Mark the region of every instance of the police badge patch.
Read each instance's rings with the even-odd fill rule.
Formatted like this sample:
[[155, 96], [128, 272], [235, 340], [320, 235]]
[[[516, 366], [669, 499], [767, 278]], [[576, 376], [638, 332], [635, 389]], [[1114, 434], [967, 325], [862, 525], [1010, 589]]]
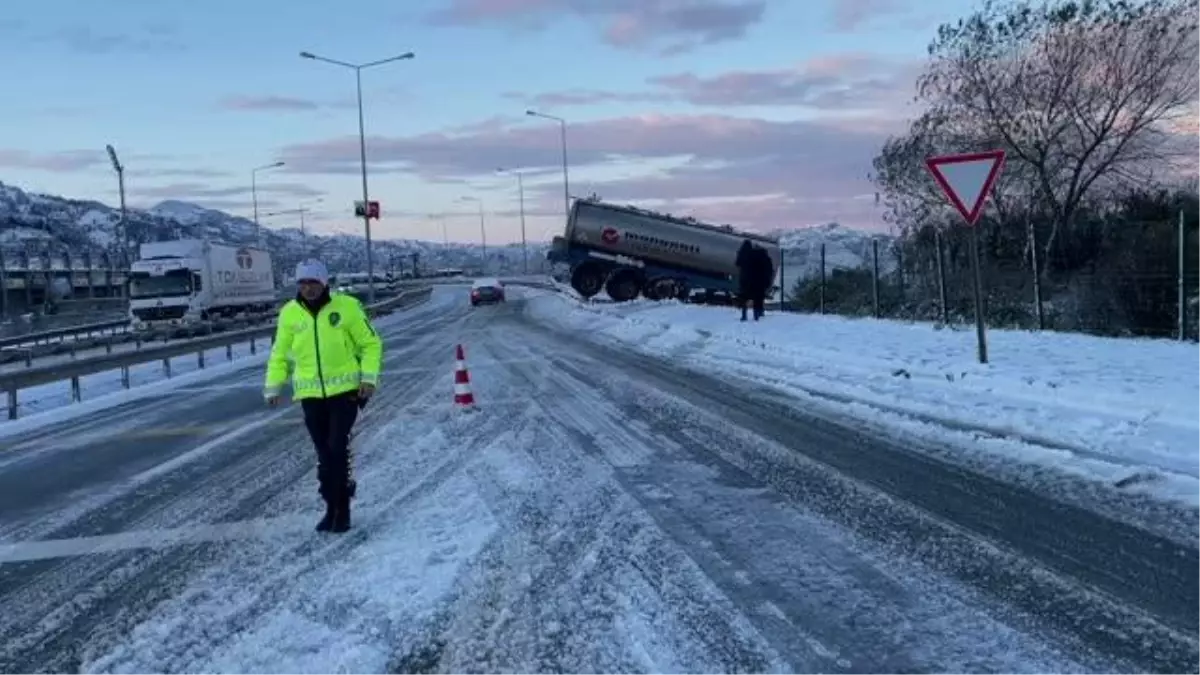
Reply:
[[329, 317], [329, 322], [332, 327], [336, 327], [339, 325], [341, 317], [339, 312], [332, 312]]

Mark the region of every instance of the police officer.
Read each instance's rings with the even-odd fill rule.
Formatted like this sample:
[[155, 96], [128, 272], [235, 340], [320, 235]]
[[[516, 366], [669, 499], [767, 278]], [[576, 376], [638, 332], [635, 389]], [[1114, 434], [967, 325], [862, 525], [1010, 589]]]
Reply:
[[311, 259], [299, 263], [296, 269], [298, 295], [280, 308], [275, 337], [267, 365], [264, 393], [268, 405], [277, 405], [288, 374], [288, 353], [295, 360], [292, 382], [293, 398], [301, 402], [306, 425], [318, 455], [319, 492], [326, 504], [326, 513], [315, 528], [319, 531], [346, 532], [350, 527], [350, 477], [349, 436], [361, 405], [376, 391], [382, 360], [382, 342], [370, 323], [363, 307], [353, 296], [330, 293], [328, 269], [321, 261]]

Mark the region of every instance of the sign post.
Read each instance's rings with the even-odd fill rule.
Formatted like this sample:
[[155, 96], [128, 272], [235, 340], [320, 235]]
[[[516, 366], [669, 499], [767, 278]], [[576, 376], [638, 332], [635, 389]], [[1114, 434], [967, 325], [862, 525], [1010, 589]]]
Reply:
[[974, 228], [981, 215], [987, 198], [1003, 166], [1005, 153], [1002, 149], [983, 152], [932, 157], [926, 159], [926, 167], [947, 197], [973, 230], [970, 235], [970, 245], [979, 363], [988, 364], [988, 358], [983, 303], [982, 279], [979, 258], [978, 230]]

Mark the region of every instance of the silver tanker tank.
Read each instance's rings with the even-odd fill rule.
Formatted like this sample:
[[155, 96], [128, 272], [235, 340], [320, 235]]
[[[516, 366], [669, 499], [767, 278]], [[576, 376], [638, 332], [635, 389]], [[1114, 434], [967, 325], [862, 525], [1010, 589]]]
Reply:
[[[577, 200], [573, 206], [563, 238], [556, 242], [555, 259], [572, 263], [573, 269], [601, 264], [597, 259], [607, 259], [605, 273], [611, 278], [624, 268], [632, 267], [645, 270], [645, 276], [674, 277], [691, 289], [704, 289], [730, 292], [738, 274], [735, 263], [738, 250], [746, 238], [767, 251], [777, 271], [781, 252], [778, 240], [759, 234], [738, 231], [728, 226], [718, 226], [594, 200]], [[599, 291], [594, 285], [573, 283], [585, 296]], [[571, 254], [572, 249], [587, 251], [586, 258]]]

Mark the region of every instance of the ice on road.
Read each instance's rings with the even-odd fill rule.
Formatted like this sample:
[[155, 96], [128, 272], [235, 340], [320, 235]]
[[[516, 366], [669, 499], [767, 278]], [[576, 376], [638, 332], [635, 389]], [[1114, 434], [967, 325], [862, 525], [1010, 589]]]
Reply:
[[[519, 296], [505, 306], [469, 309], [461, 289], [438, 289], [432, 302], [384, 329], [388, 349], [383, 384], [354, 440], [359, 488], [352, 531], [339, 537], [310, 531], [319, 514], [312, 453], [296, 409], [273, 414], [257, 409], [260, 368], [181, 388], [178, 394], [95, 415], [12, 446], [0, 474], [0, 665], [5, 671], [170, 672], [1045, 672], [1197, 669], [1192, 614], [1155, 596], [1106, 595], [1018, 549], [1007, 548], [795, 451], [819, 438], [788, 438], [765, 417], [725, 415], [687, 390], [689, 376], [587, 345], [532, 322]], [[454, 344], [463, 343], [479, 411], [464, 414], [451, 406]], [[1171, 577], [1190, 561], [1158, 572], [1182, 606], [1196, 591]], [[59, 468], [67, 476], [57, 484], [43, 477]], [[185, 414], [195, 433], [177, 431]], [[847, 438], [839, 451], [868, 441]]]

